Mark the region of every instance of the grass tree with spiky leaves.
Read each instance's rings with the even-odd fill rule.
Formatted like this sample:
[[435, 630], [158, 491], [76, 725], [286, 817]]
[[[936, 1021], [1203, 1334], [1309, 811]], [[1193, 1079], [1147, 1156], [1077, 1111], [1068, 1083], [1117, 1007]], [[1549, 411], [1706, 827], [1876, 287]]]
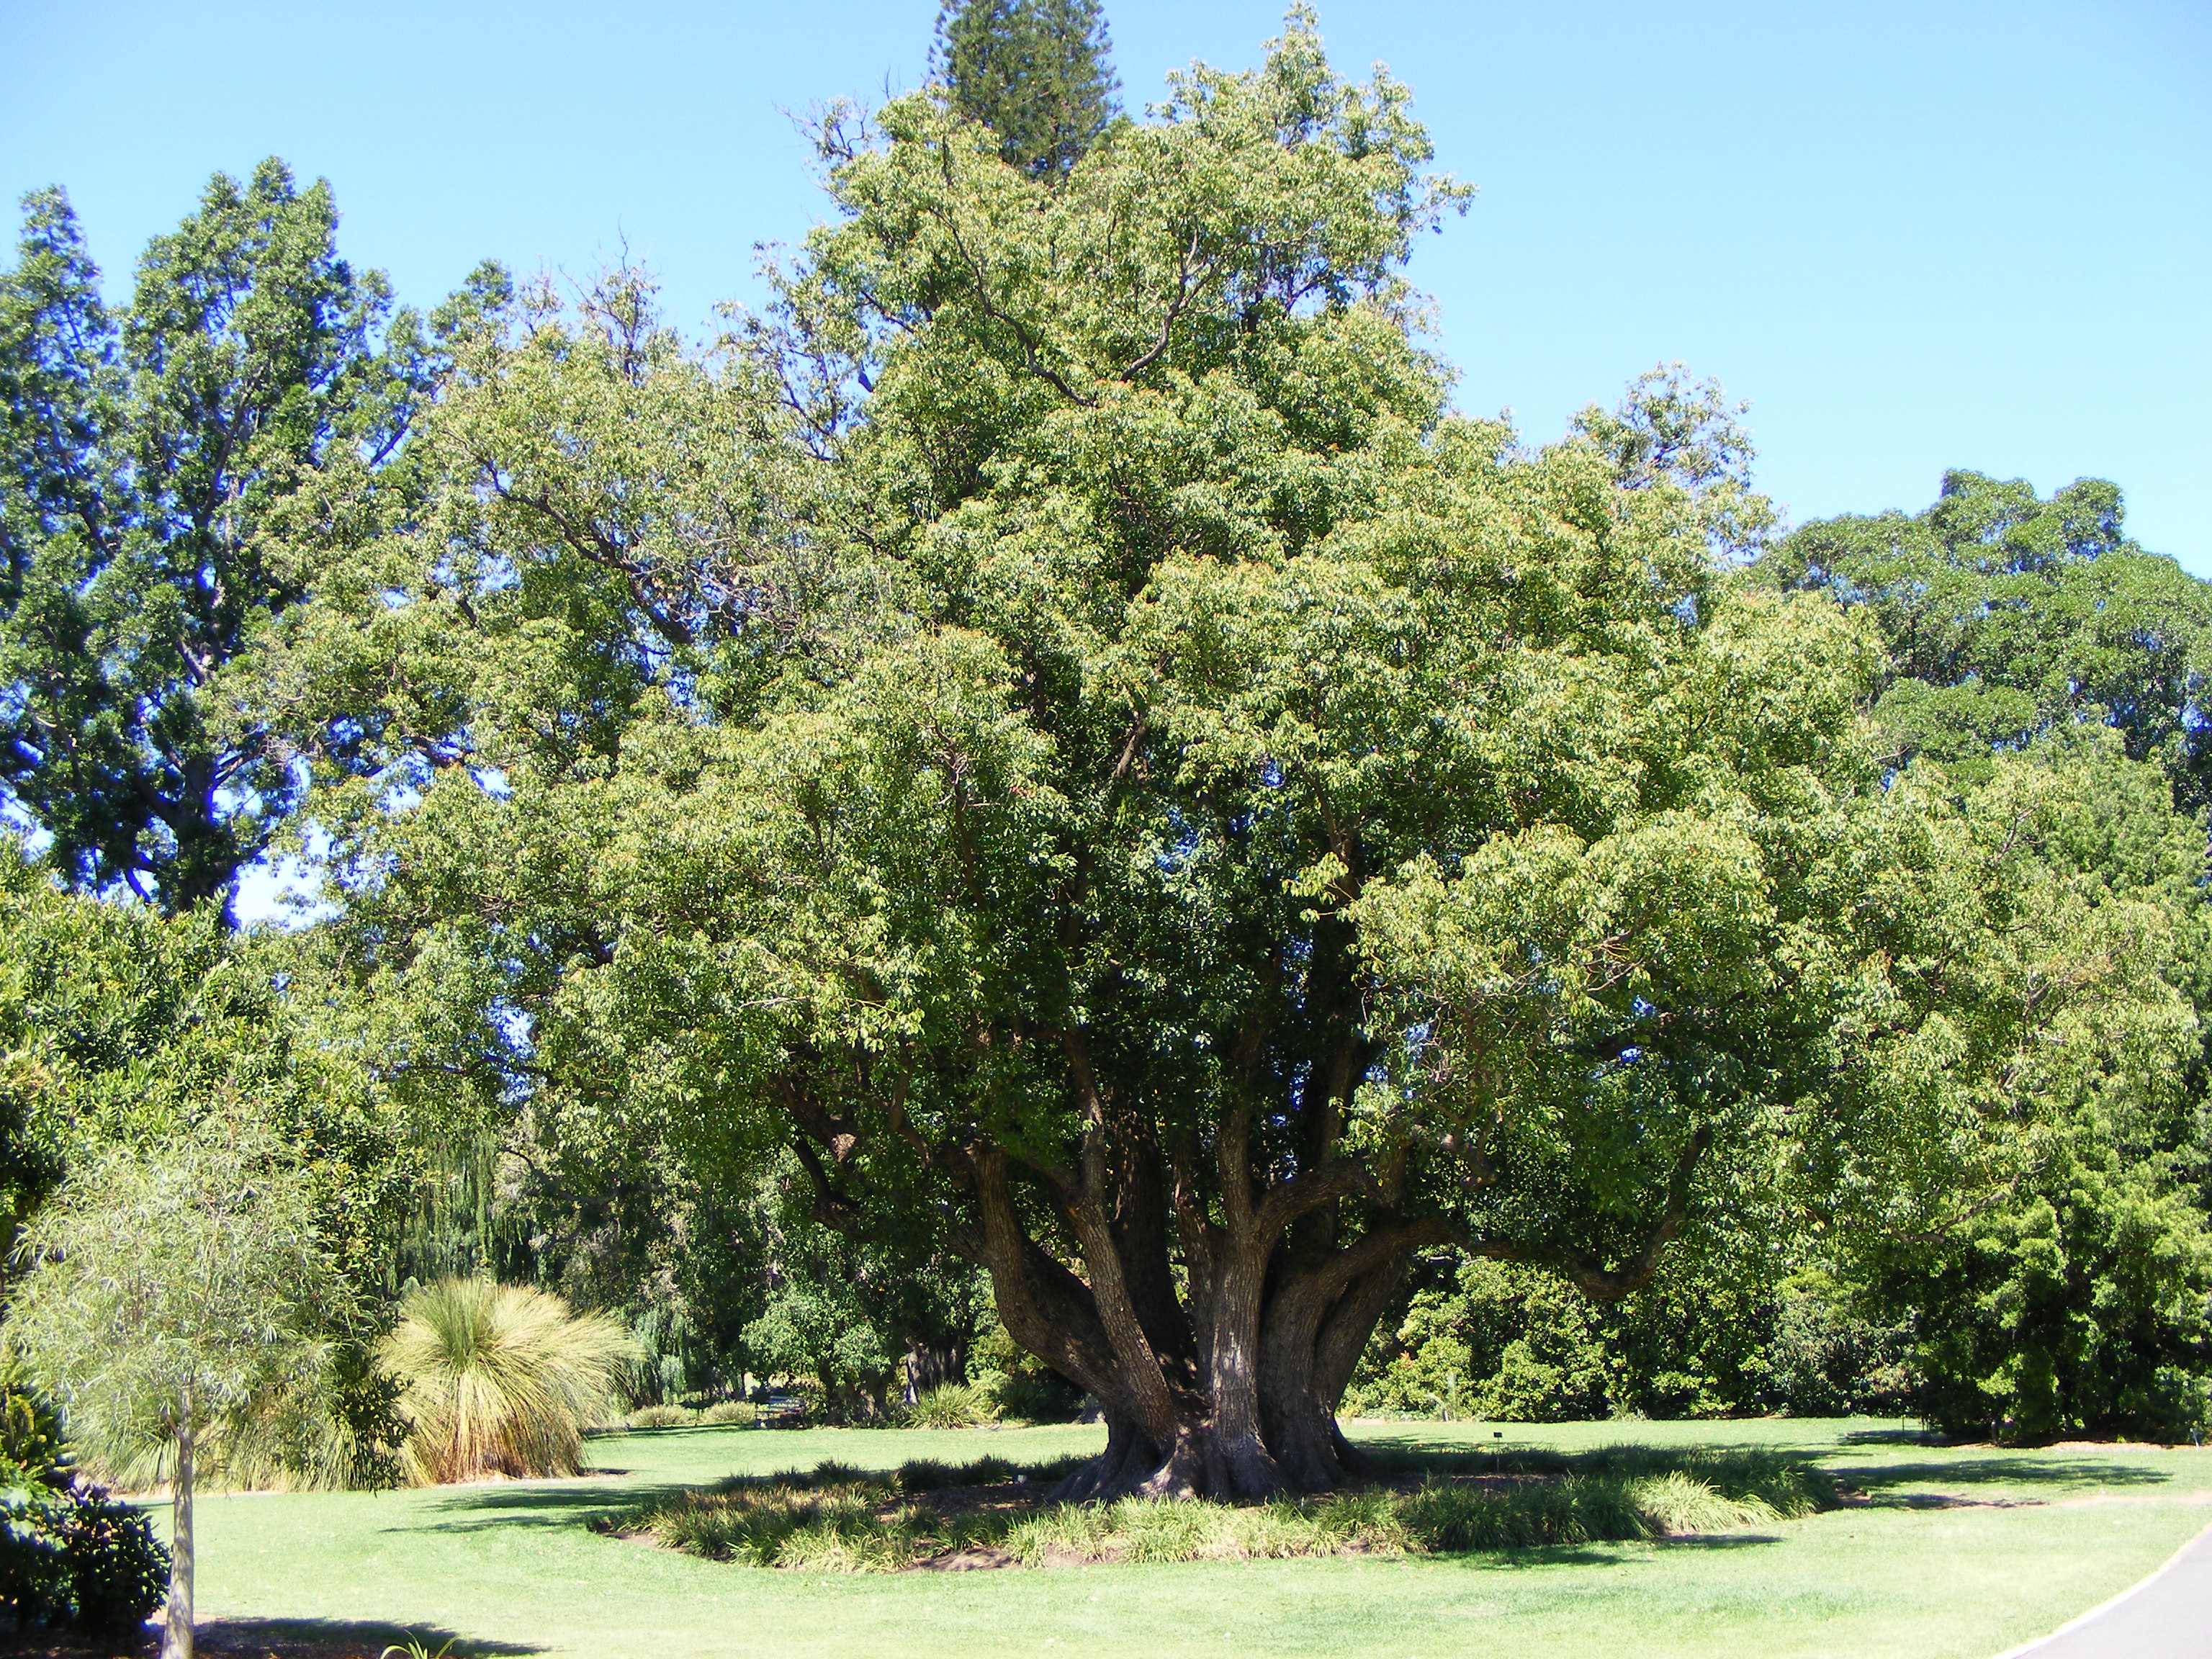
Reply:
[[382, 1346], [383, 1364], [403, 1387], [398, 1406], [410, 1427], [404, 1460], [418, 1484], [434, 1485], [501, 1476], [526, 1477], [575, 1474], [580, 1467], [583, 1432], [614, 1410], [619, 1367], [635, 1357], [635, 1345], [617, 1322], [605, 1315], [574, 1313], [562, 1298], [525, 1285], [501, 1285], [483, 1279], [453, 1278], [418, 1288], [403, 1300], [398, 1324]]

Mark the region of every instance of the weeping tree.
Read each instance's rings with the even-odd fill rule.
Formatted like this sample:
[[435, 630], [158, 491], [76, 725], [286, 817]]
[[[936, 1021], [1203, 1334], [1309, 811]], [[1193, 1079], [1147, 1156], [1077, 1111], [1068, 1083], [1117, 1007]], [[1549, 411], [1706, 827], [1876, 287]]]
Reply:
[[253, 1116], [250, 1102], [234, 1101], [149, 1156], [118, 1150], [74, 1174], [27, 1228], [19, 1250], [27, 1269], [8, 1307], [7, 1340], [44, 1391], [64, 1407], [69, 1435], [114, 1467], [161, 1466], [173, 1492], [172, 1559], [162, 1659], [190, 1659], [193, 1651], [194, 1497], [198, 1478], [247, 1446], [288, 1393], [312, 1384], [331, 1351], [322, 1334], [350, 1296], [319, 1227], [310, 1188], [292, 1154]]
[[2163, 915], [2069, 873], [2028, 793], [1999, 811], [1892, 774], [1862, 710], [1881, 663], [1871, 634], [1823, 597], [1753, 592], [1731, 562], [1765, 523], [1728, 406], [1667, 373], [1540, 451], [1501, 423], [1456, 416], [1401, 271], [1415, 237], [1462, 199], [1388, 76], [1346, 83], [1299, 12], [1258, 72], [1179, 76], [1157, 119], [1115, 127], [1058, 181], [1040, 182], [932, 94], [890, 104], [870, 146], [824, 139], [840, 214], [779, 276], [779, 304], [712, 357], [653, 327], [638, 284], [618, 279], [573, 317], [527, 303], [471, 339], [422, 438], [436, 534], [385, 543], [373, 584], [322, 600], [270, 672], [330, 693], [321, 797], [347, 912], [325, 936], [331, 985], [374, 991], [396, 1067], [526, 1102], [530, 1127], [614, 1144], [650, 1128], [710, 1180], [795, 1156], [820, 1220], [862, 1239], [897, 1237], [979, 1265], [1011, 1339], [1101, 1402], [1109, 1444], [1067, 1495], [1324, 1490], [1358, 1471], [1334, 1412], [1414, 1255], [1444, 1246], [1552, 1270], [1601, 1299], [1633, 1292], [1700, 1210], [1789, 1200], [1832, 1224], [1933, 1237], [2021, 1166], [2057, 1102], [2168, 1063], [2190, 1018], [2160, 981]]

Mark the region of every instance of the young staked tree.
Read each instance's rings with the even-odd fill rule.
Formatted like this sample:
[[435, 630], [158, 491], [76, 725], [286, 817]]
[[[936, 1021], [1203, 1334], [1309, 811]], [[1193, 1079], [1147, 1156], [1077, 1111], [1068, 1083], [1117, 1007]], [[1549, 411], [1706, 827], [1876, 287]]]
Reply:
[[1444, 1246], [1552, 1269], [1600, 1298], [1632, 1292], [1693, 1215], [1789, 1201], [1905, 1237], [1940, 1229], [2035, 1153], [2039, 1124], [2106, 1073], [2168, 1065], [2191, 1020], [2158, 976], [2170, 928], [2157, 908], [2083, 878], [2049, 833], [2050, 793], [1977, 806], [1887, 767], [1861, 709], [1881, 660], [1870, 633], [1825, 598], [1755, 592], [1721, 557], [1764, 524], [1725, 406], [1666, 375], [1549, 449], [1454, 414], [1401, 271], [1415, 237], [1458, 200], [1395, 81], [1344, 82], [1299, 13], [1257, 73], [1180, 76], [1158, 118], [1118, 125], [1054, 180], [1005, 166], [994, 136], [927, 94], [884, 109], [878, 144], [832, 154], [839, 218], [815, 234], [747, 342], [704, 360], [602, 303], [580, 319], [520, 311], [472, 340], [423, 440], [435, 531], [380, 546], [377, 585], [301, 628], [299, 683], [386, 689], [365, 729], [410, 784], [337, 779], [317, 810], [337, 839], [348, 912], [326, 944], [334, 973], [416, 1014], [388, 1050], [440, 1082], [487, 1072], [581, 1142], [661, 1133], [702, 1172], [797, 1158], [819, 1218], [861, 1238], [915, 1238], [981, 1267], [1012, 1340], [1102, 1402], [1109, 1445], [1069, 1495], [1327, 1489], [1356, 1462], [1334, 1416], [1362, 1348], [1417, 1252]]
[[931, 57], [932, 73], [944, 83], [956, 109], [995, 133], [1005, 161], [1040, 178], [1061, 177], [1098, 139], [1116, 116], [1118, 82], [1109, 64], [1110, 42], [1103, 14], [1096, 0], [949, 0], [940, 8]]
[[355, 543], [382, 511], [373, 480], [392, 463], [435, 372], [434, 328], [407, 312], [392, 315], [382, 276], [356, 272], [335, 252], [337, 211], [327, 184], [300, 189], [282, 163], [270, 159], [243, 182], [217, 173], [192, 215], [145, 250], [128, 307], [110, 311], [69, 202], [58, 188], [27, 195], [18, 263], [0, 275], [0, 793], [49, 837], [52, 864], [85, 889], [128, 888], [173, 912], [208, 900], [228, 907], [239, 867], [262, 851], [298, 793], [299, 781], [230, 667], [307, 592], [319, 560]]
[[325, 1355], [319, 1338], [349, 1297], [317, 1227], [313, 1205], [295, 1158], [240, 1100], [147, 1156], [118, 1150], [72, 1176], [26, 1230], [19, 1249], [26, 1269], [9, 1306], [6, 1337], [39, 1385], [64, 1408], [70, 1437], [116, 1463], [139, 1462], [150, 1449], [165, 1454], [173, 1496], [173, 1560], [162, 1654], [165, 1659], [190, 1659], [193, 1650], [194, 1496], [196, 1480], [247, 1434], [261, 1406], [312, 1372]]

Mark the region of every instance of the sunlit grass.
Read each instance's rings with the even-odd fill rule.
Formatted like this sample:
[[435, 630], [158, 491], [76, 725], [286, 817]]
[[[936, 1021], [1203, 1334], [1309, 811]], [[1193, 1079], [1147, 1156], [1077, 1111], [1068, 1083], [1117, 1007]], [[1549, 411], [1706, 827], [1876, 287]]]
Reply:
[[[1898, 1422], [1765, 1420], [1550, 1425], [1352, 1423], [1351, 1438], [1413, 1486], [1425, 1470], [1461, 1474], [1562, 1470], [1571, 1453], [1585, 1473], [1656, 1479], [1656, 1456], [1745, 1505], [1763, 1492], [1782, 1518], [1687, 1535], [1426, 1554], [1376, 1548], [1280, 1556], [1264, 1509], [1244, 1511], [1254, 1554], [1156, 1563], [1119, 1557], [1023, 1571], [757, 1570], [593, 1530], [586, 1524], [744, 1474], [758, 1479], [830, 1460], [875, 1482], [909, 1468], [886, 1503], [929, 1502], [980, 1459], [1021, 1468], [1098, 1449], [1097, 1426], [877, 1431], [677, 1428], [588, 1440], [585, 1478], [391, 1492], [203, 1498], [200, 1507], [202, 1611], [237, 1636], [282, 1652], [289, 1637], [353, 1643], [365, 1659], [410, 1632], [458, 1637], [455, 1653], [520, 1653], [593, 1659], [864, 1659], [908, 1650], [981, 1659], [1074, 1652], [1091, 1659], [1215, 1659], [1231, 1652], [1292, 1659], [1572, 1659], [1615, 1653], [1648, 1659], [1831, 1659], [1837, 1654], [1881, 1654], [1892, 1659], [1980, 1659], [2051, 1629], [2149, 1572], [2212, 1516], [2212, 1451], [2135, 1447], [2020, 1450], [1922, 1445]], [[1851, 1501], [1793, 1520], [1773, 1486], [1735, 1480], [1764, 1459], [1836, 1479]], [[1385, 1518], [1358, 1493], [1333, 1500], [1334, 1522], [1379, 1528]]]

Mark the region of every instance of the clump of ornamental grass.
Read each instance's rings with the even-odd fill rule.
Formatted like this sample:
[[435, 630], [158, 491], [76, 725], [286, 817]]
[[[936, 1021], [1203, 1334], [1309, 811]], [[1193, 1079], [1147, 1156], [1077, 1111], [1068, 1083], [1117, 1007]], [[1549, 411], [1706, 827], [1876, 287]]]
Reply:
[[894, 1505], [885, 1513], [886, 1484], [866, 1480], [795, 1483], [740, 1480], [650, 1510], [642, 1517], [644, 1531], [665, 1546], [709, 1559], [753, 1565], [828, 1571], [887, 1571], [913, 1564], [927, 1542], [922, 1513], [910, 1505]]
[[986, 1391], [971, 1384], [946, 1384], [924, 1393], [902, 1413], [903, 1423], [914, 1428], [954, 1429], [981, 1426], [996, 1421], [1000, 1414], [995, 1402]]
[[1024, 1468], [1001, 1457], [988, 1455], [963, 1464], [951, 1465], [932, 1459], [910, 1460], [901, 1465], [893, 1478], [900, 1492], [913, 1493], [995, 1486], [1024, 1479]]
[[519, 1477], [572, 1474], [579, 1471], [584, 1430], [613, 1414], [618, 1369], [634, 1355], [631, 1340], [617, 1322], [599, 1314], [575, 1315], [562, 1299], [532, 1288], [474, 1279], [448, 1279], [419, 1288], [402, 1301], [398, 1324], [381, 1346], [383, 1367], [402, 1385], [398, 1407], [409, 1429], [404, 1453], [409, 1473], [419, 1485], [443, 1484], [500, 1475]]

